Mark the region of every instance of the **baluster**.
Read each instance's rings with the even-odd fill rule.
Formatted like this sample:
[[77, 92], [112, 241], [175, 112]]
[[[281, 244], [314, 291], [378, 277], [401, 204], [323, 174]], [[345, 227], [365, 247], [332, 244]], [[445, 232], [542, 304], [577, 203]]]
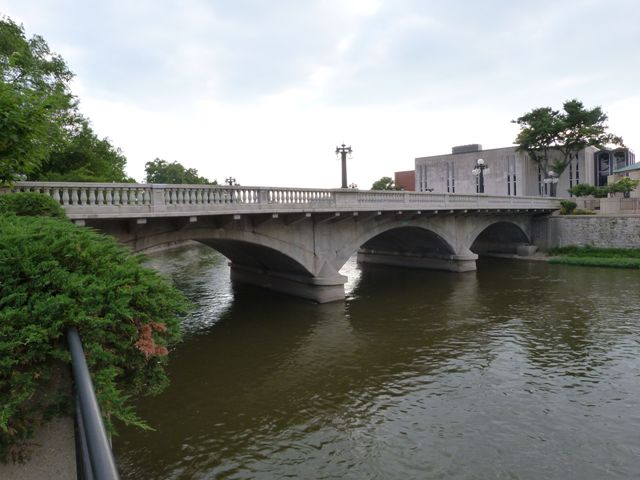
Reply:
[[95, 188], [89, 188], [89, 205], [94, 206], [92, 205], [96, 205], [96, 195]]
[[105, 189], [105, 204], [109, 206], [110, 206], [113, 204], [113, 200], [112, 191], [110, 188], [106, 188], [108, 189]]
[[80, 203], [84, 206], [88, 205], [87, 204], [87, 192], [86, 188], [82, 188], [81, 190], [80, 199]]
[[68, 206], [69, 204], [69, 192], [68, 188], [63, 188], [62, 193], [62, 203], [64, 206]]
[[198, 188], [196, 197], [196, 201], [198, 204], [202, 204], [206, 202], [203, 202], [203, 190]]
[[114, 188], [113, 191], [113, 205], [120, 205], [120, 192], [119, 190]]
[[61, 200], [59, 190], [58, 188], [54, 188], [53, 191], [52, 197], [57, 203], [61, 203]]
[[71, 193], [70, 198], [70, 204], [77, 206], [79, 201], [78, 192], [77, 188], [72, 188], [70, 192]]

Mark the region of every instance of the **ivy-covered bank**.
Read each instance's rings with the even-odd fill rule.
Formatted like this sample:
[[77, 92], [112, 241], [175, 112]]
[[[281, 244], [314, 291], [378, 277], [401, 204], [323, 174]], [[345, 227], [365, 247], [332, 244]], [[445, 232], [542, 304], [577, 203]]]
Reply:
[[59, 381], [57, 372], [68, 367], [70, 359], [65, 339], [65, 329], [76, 325], [82, 339], [97, 395], [107, 426], [113, 431], [113, 419], [147, 428], [131, 405], [132, 398], [138, 395], [158, 393], [166, 387], [168, 380], [165, 370], [169, 348], [179, 339], [179, 316], [186, 311], [187, 305], [183, 296], [156, 272], [142, 265], [142, 257], [133, 255], [110, 238], [60, 218], [16, 215], [7, 211], [51, 214], [48, 210], [57, 206], [45, 206], [41, 209], [24, 207], [38, 201], [24, 193], [0, 197], [0, 246], [0, 459], [20, 459], [35, 428], [52, 417], [69, 413], [72, 406], [68, 385]]

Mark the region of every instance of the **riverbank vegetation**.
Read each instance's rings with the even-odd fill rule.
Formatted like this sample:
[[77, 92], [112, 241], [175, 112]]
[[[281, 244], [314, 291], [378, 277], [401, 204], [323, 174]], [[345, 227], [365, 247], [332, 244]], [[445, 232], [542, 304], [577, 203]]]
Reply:
[[623, 268], [637, 269], [640, 268], [640, 249], [605, 248], [569, 246], [553, 249], [549, 253], [553, 256], [549, 259], [549, 263], [572, 265]]
[[0, 203], [0, 306], [0, 459], [22, 459], [35, 428], [52, 417], [69, 413], [72, 403], [69, 383], [60, 379], [68, 376], [69, 354], [65, 339], [66, 328], [73, 326], [79, 330], [105, 422], [112, 432], [114, 420], [146, 428], [145, 422], [134, 411], [131, 402], [136, 396], [159, 393], [169, 383], [165, 369], [169, 347], [179, 340], [179, 317], [188, 309], [184, 296], [156, 272], [142, 265], [143, 258], [132, 254], [113, 239], [86, 228], [77, 226], [61, 216], [56, 202], [44, 195], [21, 193], [2, 196]]

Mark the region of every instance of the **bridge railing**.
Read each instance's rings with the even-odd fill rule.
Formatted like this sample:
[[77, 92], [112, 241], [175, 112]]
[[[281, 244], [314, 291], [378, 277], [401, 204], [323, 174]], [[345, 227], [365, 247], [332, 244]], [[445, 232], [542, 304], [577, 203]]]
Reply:
[[550, 209], [559, 208], [557, 199], [538, 197], [514, 197], [477, 194], [450, 194], [419, 192], [377, 191], [364, 191], [352, 189], [322, 189], [197, 185], [136, 184], [56, 182], [19, 182], [13, 187], [3, 191], [39, 192], [48, 195], [61, 204], [72, 218], [87, 216], [154, 216], [236, 212], [250, 212], [292, 210], [356, 210], [403, 209], [464, 209], [468, 208], [507, 209], [529, 208]]

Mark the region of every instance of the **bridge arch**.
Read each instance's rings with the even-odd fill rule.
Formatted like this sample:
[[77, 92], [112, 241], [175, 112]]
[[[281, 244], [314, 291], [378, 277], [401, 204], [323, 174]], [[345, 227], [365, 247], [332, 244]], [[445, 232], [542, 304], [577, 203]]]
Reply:
[[471, 233], [469, 237], [469, 249], [476, 254], [499, 253], [516, 253], [518, 246], [530, 244], [531, 233], [529, 225], [517, 220], [507, 219], [496, 220], [492, 219], [486, 223], [475, 228]]
[[369, 252], [390, 253], [419, 256], [429, 255], [434, 256], [448, 257], [456, 254], [453, 241], [449, 239], [446, 232], [434, 226], [414, 225], [409, 225], [399, 222], [394, 222], [390, 224], [382, 224], [372, 228], [363, 229], [357, 236], [347, 243], [336, 253], [336, 266], [339, 270], [355, 252], [362, 251]]
[[316, 274], [314, 252], [299, 246], [293, 243], [245, 229], [197, 228], [163, 232], [137, 239], [134, 249], [138, 251], [162, 245], [182, 242], [191, 240], [204, 244], [218, 251], [232, 262], [232, 266], [243, 267], [260, 271], [269, 271], [310, 278]]

